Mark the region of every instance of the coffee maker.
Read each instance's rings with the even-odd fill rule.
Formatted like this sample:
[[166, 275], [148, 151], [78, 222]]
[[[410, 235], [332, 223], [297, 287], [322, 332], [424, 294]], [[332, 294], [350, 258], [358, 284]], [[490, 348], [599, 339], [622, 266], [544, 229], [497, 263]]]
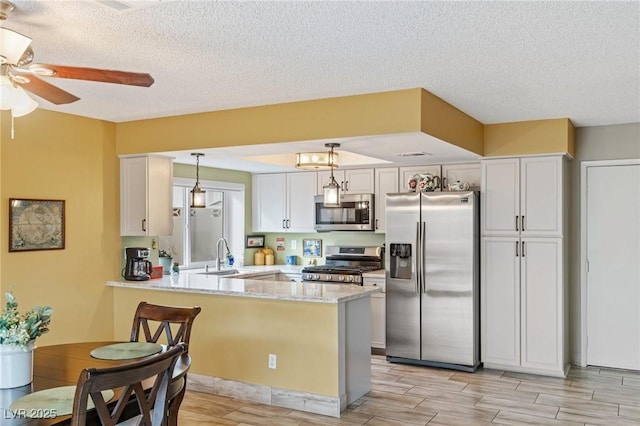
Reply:
[[150, 248], [131, 247], [133, 248], [125, 248], [126, 256], [126, 263], [123, 277], [127, 280], [140, 281], [149, 280], [152, 272], [152, 263], [146, 259], [150, 256]]

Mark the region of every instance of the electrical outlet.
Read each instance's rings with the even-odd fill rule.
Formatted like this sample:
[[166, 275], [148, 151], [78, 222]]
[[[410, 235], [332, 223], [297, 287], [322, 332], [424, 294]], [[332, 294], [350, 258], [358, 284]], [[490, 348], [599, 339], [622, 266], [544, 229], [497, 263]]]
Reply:
[[268, 367], [271, 369], [276, 369], [277, 361], [277, 356], [274, 354], [269, 354], [268, 359]]
[[290, 248], [293, 250], [297, 249], [297, 240], [293, 239], [294, 240], [291, 240], [290, 244]]

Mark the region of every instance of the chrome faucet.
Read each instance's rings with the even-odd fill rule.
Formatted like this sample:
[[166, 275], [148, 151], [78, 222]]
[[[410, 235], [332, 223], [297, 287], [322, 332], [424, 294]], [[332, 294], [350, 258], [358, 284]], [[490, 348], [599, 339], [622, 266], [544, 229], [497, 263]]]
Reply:
[[220, 254], [221, 252], [220, 247], [220, 243], [223, 242], [227, 253], [229, 253], [228, 243], [227, 242], [225, 238], [222, 237], [218, 239], [217, 244], [217, 249], [216, 266], [216, 270], [219, 271], [221, 270], [221, 259]]

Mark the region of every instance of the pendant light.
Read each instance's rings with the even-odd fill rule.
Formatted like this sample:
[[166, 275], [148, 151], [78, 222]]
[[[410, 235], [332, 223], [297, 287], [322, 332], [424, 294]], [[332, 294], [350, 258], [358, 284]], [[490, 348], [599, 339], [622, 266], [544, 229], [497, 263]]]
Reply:
[[196, 182], [191, 192], [191, 208], [204, 208], [206, 204], [206, 198], [205, 196], [206, 192], [200, 187], [199, 178], [199, 160], [200, 156], [206, 155], [202, 153], [192, 153], [191, 155], [196, 157]]
[[333, 161], [334, 154], [333, 149], [340, 146], [340, 144], [334, 143], [328, 143], [324, 146], [330, 149], [329, 158], [331, 159], [330, 164], [330, 168], [331, 172], [329, 181], [323, 187], [323, 205], [326, 207], [340, 207], [340, 187], [336, 181], [333, 174], [333, 170], [336, 166]]

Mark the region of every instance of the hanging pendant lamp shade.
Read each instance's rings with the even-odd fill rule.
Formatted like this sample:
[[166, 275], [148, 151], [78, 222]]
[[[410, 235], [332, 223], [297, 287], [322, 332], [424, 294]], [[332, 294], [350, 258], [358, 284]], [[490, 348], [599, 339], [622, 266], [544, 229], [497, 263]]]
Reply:
[[204, 208], [206, 204], [206, 193], [201, 187], [199, 181], [199, 157], [205, 155], [201, 153], [192, 153], [191, 155], [196, 157], [196, 182], [191, 192], [191, 208]]
[[[334, 165], [332, 162], [330, 166], [331, 172], [329, 181], [323, 186], [323, 205], [326, 207], [340, 207], [340, 185], [336, 181], [334, 177], [333, 172]], [[340, 144], [334, 143], [329, 143], [324, 146], [330, 148], [330, 158], [334, 157], [333, 149], [340, 146]]]

